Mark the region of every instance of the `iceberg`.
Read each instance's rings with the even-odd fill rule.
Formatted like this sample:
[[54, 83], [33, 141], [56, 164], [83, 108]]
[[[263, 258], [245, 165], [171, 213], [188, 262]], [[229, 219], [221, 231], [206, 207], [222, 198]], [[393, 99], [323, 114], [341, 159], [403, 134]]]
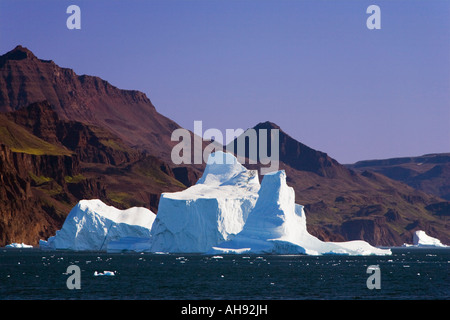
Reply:
[[23, 243], [13, 243], [6, 245], [5, 248], [33, 248], [33, 246], [32, 245], [28, 245]]
[[48, 241], [40, 240], [40, 249], [65, 249], [81, 251], [83, 250], [106, 251], [108, 244], [113, 241], [118, 241], [123, 238], [131, 237], [135, 238], [149, 238], [152, 225], [155, 219], [155, 214], [148, 209], [141, 207], [135, 207], [125, 210], [121, 210], [108, 205], [97, 199], [91, 200], [82, 200], [71, 210], [64, 223], [61, 230], [57, 231], [55, 236], [50, 237]]
[[228, 240], [241, 231], [250, 212], [256, 203], [260, 186], [256, 170], [248, 170], [238, 162], [236, 158], [231, 154], [218, 151], [210, 155], [203, 174], [196, 184], [185, 190], [178, 192], [161, 194], [157, 215], [151, 231], [151, 237], [145, 251], [156, 252], [179, 252], [204, 253], [220, 243]]
[[422, 230], [418, 230], [417, 232], [416, 230], [413, 236], [413, 246], [422, 247], [447, 247], [446, 245], [442, 244], [440, 240], [436, 238], [434, 238], [426, 234], [426, 232]]
[[94, 276], [115, 276], [115, 272], [113, 271], [104, 271], [103, 273], [101, 272], [95, 271], [94, 274]]
[[231, 239], [213, 247], [210, 253], [259, 253], [282, 254], [308, 254], [312, 255], [333, 254], [362, 255], [384, 255], [391, 254], [390, 250], [376, 248], [364, 241], [332, 242], [324, 242], [308, 233], [306, 226], [306, 218], [303, 206], [295, 204], [295, 191], [286, 184], [286, 175], [284, 169], [265, 175], [262, 181], [258, 199], [241, 232]]
[[232, 154], [221, 152], [216, 152], [210, 155], [204, 173], [195, 185], [179, 192], [161, 194], [157, 216], [145, 208], [133, 208], [122, 210], [106, 205], [99, 200], [82, 200], [71, 210], [61, 230], [46, 241], [41, 240], [40, 248], [82, 250], [106, 250], [110, 252], [121, 252], [126, 251], [164, 253], [203, 253], [210, 254], [217, 258], [225, 253], [239, 253], [302, 254], [317, 255], [330, 254], [365, 255], [375, 254], [380, 255], [392, 254], [390, 250], [377, 248], [364, 241], [324, 242], [308, 233], [304, 208], [295, 202], [295, 191], [286, 184], [286, 172], [282, 170], [266, 174], [260, 184], [256, 170], [249, 170], [242, 166]]

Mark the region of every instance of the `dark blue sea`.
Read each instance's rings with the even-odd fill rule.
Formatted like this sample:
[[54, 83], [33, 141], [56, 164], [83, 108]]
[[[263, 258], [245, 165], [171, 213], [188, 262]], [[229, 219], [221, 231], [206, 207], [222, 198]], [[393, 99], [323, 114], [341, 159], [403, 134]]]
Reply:
[[[0, 300], [51, 300], [55, 299], [108, 300], [267, 300], [290, 300], [317, 299], [334, 300], [338, 299], [415, 300], [446, 300], [450, 298], [450, 249], [431, 249], [405, 248], [393, 249], [393, 256], [339, 256], [267, 255], [223, 255], [217, 256], [185, 254], [114, 253], [51, 251], [43, 251], [36, 249], [2, 249], [0, 251]], [[368, 289], [367, 280], [371, 275], [367, 270], [368, 266], [377, 266], [379, 270], [379, 288]], [[67, 268], [73, 265], [79, 267], [78, 288], [68, 289], [68, 280], [74, 273]], [[112, 275], [101, 275], [110, 270]]]

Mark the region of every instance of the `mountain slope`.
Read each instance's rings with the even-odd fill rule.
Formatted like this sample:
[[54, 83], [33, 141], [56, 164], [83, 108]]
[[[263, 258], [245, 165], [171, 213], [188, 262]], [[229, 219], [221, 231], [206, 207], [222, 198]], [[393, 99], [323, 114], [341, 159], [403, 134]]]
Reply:
[[450, 153], [443, 153], [439, 154], [431, 154], [415, 157], [392, 158], [390, 159], [360, 161], [354, 164], [345, 166], [359, 172], [367, 170], [380, 173], [392, 179], [405, 183], [414, 188], [442, 198], [446, 200], [450, 200]]
[[30, 50], [18, 45], [16, 48], [0, 57], [0, 112], [14, 111], [27, 106], [32, 103], [47, 100], [53, 107], [60, 118], [66, 120], [73, 120], [101, 127], [113, 133], [129, 145], [138, 147], [166, 161], [170, 160], [170, 151], [174, 143], [170, 141], [171, 134], [179, 125], [158, 113], [151, 102], [143, 92], [129, 90], [120, 90], [107, 82], [97, 77], [85, 75], [78, 76], [72, 69], [58, 67], [53, 61], [38, 59]]
[[40, 155], [44, 154], [53, 155], [70, 155], [73, 153], [61, 146], [56, 146], [41, 139], [27, 131], [26, 129], [8, 119], [6, 115], [0, 113], [0, 129], [1, 143], [6, 145], [14, 152], [19, 152]]
[[[345, 167], [324, 153], [313, 149], [297, 141], [281, 130], [279, 126], [270, 122], [257, 124], [254, 128], [259, 135], [258, 129], [279, 129], [279, 155], [280, 163], [279, 168], [286, 171], [288, 185], [294, 188], [296, 197], [296, 203], [303, 205], [308, 216], [308, 227], [310, 232], [323, 240], [337, 241], [363, 239], [374, 245], [401, 245], [406, 242], [412, 243], [413, 231], [421, 228], [446, 243], [450, 242], [449, 220], [447, 215], [436, 214], [436, 210], [432, 210], [435, 205], [449, 204], [438, 197], [416, 190], [411, 187], [380, 174], [366, 171], [359, 173]], [[259, 165], [246, 164], [247, 168], [258, 169]]]

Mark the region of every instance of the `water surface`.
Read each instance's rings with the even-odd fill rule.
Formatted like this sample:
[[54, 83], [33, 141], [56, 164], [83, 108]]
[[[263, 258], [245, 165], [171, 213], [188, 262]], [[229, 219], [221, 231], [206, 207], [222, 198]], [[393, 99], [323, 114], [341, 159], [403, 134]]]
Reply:
[[[450, 249], [424, 249], [410, 248], [394, 249], [392, 256], [337, 256], [269, 255], [223, 255], [219, 256], [184, 254], [116, 253], [49, 251], [43, 251], [36, 249], [1, 249], [0, 250], [0, 299], [135, 299], [180, 300], [213, 299], [236, 300], [349, 299], [450, 299]], [[367, 289], [367, 266], [379, 265], [381, 289]], [[67, 269], [72, 264], [80, 267], [80, 289], [69, 290], [66, 283], [69, 276]], [[105, 271], [113, 271], [115, 276], [94, 276]]]

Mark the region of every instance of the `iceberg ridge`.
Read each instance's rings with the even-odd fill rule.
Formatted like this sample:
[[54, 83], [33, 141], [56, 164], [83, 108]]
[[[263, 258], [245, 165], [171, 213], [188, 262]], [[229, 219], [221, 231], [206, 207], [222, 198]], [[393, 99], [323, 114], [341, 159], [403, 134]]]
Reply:
[[324, 242], [308, 233], [306, 226], [306, 218], [303, 206], [295, 204], [295, 191], [286, 184], [286, 175], [283, 169], [276, 172], [265, 175], [261, 184], [258, 201], [249, 216], [243, 230], [232, 239], [213, 247], [210, 253], [262, 253], [285, 254], [309, 254], [313, 255], [332, 254], [367, 255], [373, 254], [382, 255], [391, 254], [390, 250], [376, 248], [364, 241], [332, 242]]
[[40, 248], [45, 249], [91, 250], [101, 251], [105, 251], [110, 241], [115, 241], [125, 237], [133, 236], [131, 237], [149, 238], [150, 230], [155, 219], [155, 214], [148, 209], [141, 207], [135, 207], [125, 210], [121, 210], [111, 206], [108, 206], [98, 199], [91, 200], [82, 200], [71, 210], [64, 223], [62, 229], [57, 231], [55, 236], [50, 237], [48, 241], [40, 240]]

